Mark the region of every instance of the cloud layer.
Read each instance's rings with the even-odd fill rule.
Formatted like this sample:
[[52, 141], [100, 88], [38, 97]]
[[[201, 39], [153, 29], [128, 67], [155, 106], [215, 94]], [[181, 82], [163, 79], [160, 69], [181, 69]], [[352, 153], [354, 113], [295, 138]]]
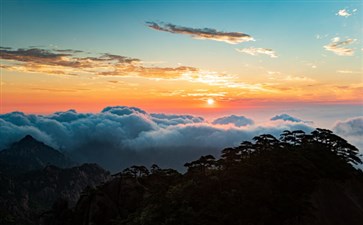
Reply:
[[211, 40], [223, 42], [230, 44], [236, 44], [250, 41], [254, 41], [254, 38], [250, 35], [239, 32], [228, 32], [218, 31], [214, 29], [208, 28], [201, 28], [203, 29], [185, 27], [176, 25], [169, 23], [146, 22], [146, 25], [151, 28], [158, 31], [162, 31], [176, 34], [180, 34], [189, 35], [196, 39], [207, 40]]
[[354, 50], [351, 48], [345, 47], [355, 42], [357, 40], [355, 39], [347, 39], [343, 41], [341, 41], [339, 37], [334, 37], [329, 44], [324, 46], [325, 49], [334, 53], [337, 55], [342, 56], [353, 56], [354, 54]]
[[[225, 147], [238, 145], [242, 140], [248, 140], [257, 135], [268, 133], [278, 136], [284, 130], [292, 130], [301, 129], [310, 132], [313, 128], [307, 124], [299, 122], [281, 121], [272, 121], [267, 124], [253, 124], [253, 120], [240, 116], [232, 116], [220, 118], [214, 121], [214, 124], [209, 123], [202, 118], [188, 115], [150, 114], [141, 109], [133, 107], [117, 106], [115, 107], [107, 107], [99, 113], [79, 113], [74, 110], [59, 112], [48, 115], [41, 115], [25, 114], [21, 112], [14, 112], [0, 115], [0, 149], [3, 149], [28, 134], [54, 147], [62, 150], [85, 162], [96, 162], [108, 169], [116, 171], [134, 164], [150, 164], [155, 163], [165, 166], [181, 169], [183, 164], [204, 154], [214, 154], [218, 156], [220, 151]], [[225, 123], [229, 125], [220, 125]]]
[[[86, 75], [92, 77], [131, 77], [142, 78], [150, 80], [171, 80], [176, 81], [180, 80], [195, 83], [206, 84], [212, 86], [218, 86], [230, 88], [237, 88], [264, 91], [268, 91], [259, 84], [250, 84], [244, 83], [238, 80], [238, 76], [201, 69], [189, 66], [163, 67], [150, 66], [139, 59], [106, 53], [102, 54], [93, 54], [77, 50], [47, 49], [36, 48], [24, 49], [14, 49], [4, 47], [0, 49], [0, 56], [1, 62], [0, 67], [12, 71], [61, 75], [66, 75], [79, 76]], [[117, 83], [117, 81], [111, 81], [109, 82]]]
[[237, 127], [240, 127], [249, 125], [253, 125], [254, 123], [255, 122], [251, 119], [247, 118], [243, 116], [229, 115], [231, 116], [222, 117], [214, 120], [212, 123], [213, 124], [218, 125], [216, 124], [223, 125], [231, 124]]
[[194, 73], [199, 71], [199, 69], [192, 67], [181, 66], [177, 67], [149, 67], [144, 65], [140, 59], [106, 53], [103, 54], [90, 56], [89, 53], [76, 50], [63, 50], [59, 49], [53, 50], [36, 48], [24, 49], [20, 49], [0, 48], [0, 59], [6, 60], [7, 64], [1, 64], [1, 67], [10, 70], [25, 72], [37, 72], [51, 74], [78, 75], [85, 74], [105, 76], [131, 76], [151, 78], [171, 79], [180, 78], [183, 74], [190, 73]]
[[346, 137], [348, 141], [349, 141], [361, 150], [363, 149], [363, 116], [359, 117], [357, 117], [348, 119], [344, 121], [341, 121], [337, 122], [333, 129], [334, 132], [341, 136]]
[[287, 114], [279, 114], [281, 115], [277, 115], [271, 118], [270, 120], [273, 121], [280, 120], [284, 121], [299, 122], [304, 122], [304, 121], [298, 118], [291, 116]]

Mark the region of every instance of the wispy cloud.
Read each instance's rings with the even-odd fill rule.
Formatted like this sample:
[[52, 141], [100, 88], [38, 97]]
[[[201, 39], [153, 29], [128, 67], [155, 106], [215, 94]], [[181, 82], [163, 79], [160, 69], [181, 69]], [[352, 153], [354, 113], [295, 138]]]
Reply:
[[36, 48], [31, 48], [29, 49], [0, 49], [0, 58], [12, 62], [9, 66], [2, 66], [6, 68], [23, 68], [23, 70], [38, 71], [43, 69], [47, 72], [56, 71], [62, 71], [62, 73], [67, 73], [67, 69], [73, 69], [74, 71], [95, 72], [94, 69], [102, 69], [107, 70], [108, 67], [123, 65], [131, 65], [139, 63], [139, 59], [136, 59], [122, 56], [109, 54], [108, 53], [93, 57], [87, 56], [82, 56], [82, 51], [74, 50], [52, 50]]
[[363, 72], [362, 71], [358, 71], [346, 70], [338, 70], [337, 73], [348, 74], [363, 74]]
[[291, 116], [287, 114], [279, 114], [281, 115], [277, 115], [271, 118], [270, 120], [273, 121], [280, 120], [284, 121], [297, 122], [306, 122], [298, 118]]
[[277, 58], [276, 52], [271, 49], [265, 48], [261, 48], [249, 47], [251, 48], [235, 49], [239, 52], [244, 53], [255, 56], [262, 54], [270, 56], [272, 58]]
[[184, 96], [202, 97], [222, 97], [226, 95], [228, 93], [226, 92], [218, 92], [216, 93], [189, 93]]
[[68, 89], [52, 88], [29, 88], [36, 91], [45, 91], [54, 93], [55, 92], [72, 92], [87, 91], [91, 89], [84, 89], [86, 88], [80, 89]]
[[77, 52], [70, 50], [51, 50], [35, 48], [27, 49], [8, 49], [0, 48], [0, 57], [1, 61], [0, 68], [15, 71], [31, 73], [37, 73], [61, 75], [83, 76], [87, 75], [93, 77], [137, 77], [152, 80], [181, 80], [196, 83], [205, 84], [211, 86], [216, 86], [249, 90], [268, 91], [259, 84], [249, 84], [239, 81], [237, 76], [211, 71], [189, 66], [163, 67], [148, 66], [138, 59], [106, 53], [99, 55], [94, 54], [90, 57], [90, 53]]
[[352, 15], [353, 14], [350, 14], [346, 9], [343, 9], [339, 10], [336, 14], [336, 15], [344, 17], [348, 17]]
[[355, 42], [357, 40], [355, 39], [347, 39], [343, 41], [341, 41], [339, 37], [336, 37], [330, 40], [332, 42], [327, 45], [323, 46], [325, 49], [334, 53], [337, 55], [342, 56], [353, 56], [354, 54], [354, 50], [351, 48], [349, 48], [345, 47]]
[[350, 12], [346, 9], [343, 9], [339, 10], [336, 14], [337, 16], [346, 17], [352, 16], [357, 10], [358, 9], [353, 9], [352, 12]]
[[136, 76], [154, 78], [161, 78], [168, 79], [180, 77], [183, 73], [192, 71], [193, 73], [199, 69], [192, 67], [181, 66], [177, 67], [150, 67], [146, 66], [138, 59], [106, 53], [99, 55], [89, 56], [89, 55], [77, 50], [52, 50], [35, 48], [27, 49], [14, 49], [2, 48], [0, 51], [0, 59], [7, 61], [1, 64], [1, 68], [24, 72], [34, 72], [52, 74], [75, 75], [85, 74], [109, 76]]
[[305, 65], [313, 69], [316, 69], [317, 67], [317, 65], [313, 63], [309, 62], [306, 62]]
[[283, 80], [287, 81], [302, 82], [315, 82], [315, 80], [304, 76], [288, 76], [283, 79]]
[[195, 39], [207, 40], [211, 40], [223, 42], [231, 44], [236, 44], [250, 41], [254, 41], [253, 37], [247, 34], [239, 32], [229, 32], [217, 31], [216, 29], [206, 28], [193, 28], [175, 25], [170, 23], [166, 23], [160, 22], [161, 23], [151, 22], [146, 22], [146, 25], [151, 28], [159, 31], [163, 31], [172, 33], [177, 34], [183, 34], [192, 36]]

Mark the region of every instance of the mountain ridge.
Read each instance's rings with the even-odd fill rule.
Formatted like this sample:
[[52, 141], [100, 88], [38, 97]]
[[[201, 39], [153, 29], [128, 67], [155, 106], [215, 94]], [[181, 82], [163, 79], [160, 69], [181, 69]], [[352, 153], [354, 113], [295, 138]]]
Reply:
[[54, 202], [61, 201], [65, 202], [71, 207], [75, 205], [83, 190], [88, 187], [93, 188], [110, 179], [110, 173], [98, 165], [93, 163], [86, 163], [81, 165], [77, 165], [69, 158], [59, 151], [37, 140], [30, 135], [26, 136], [14, 143], [8, 148], [0, 152], [0, 225], [17, 224], [38, 225], [39, 215], [50, 209]]
[[26, 135], [26, 136], [14, 143], [8, 148], [0, 151], [0, 171], [7, 174], [15, 174], [44, 168], [47, 165], [54, 165], [63, 168], [71, 167], [76, 165], [76, 163], [59, 151], [37, 140], [30, 135]]

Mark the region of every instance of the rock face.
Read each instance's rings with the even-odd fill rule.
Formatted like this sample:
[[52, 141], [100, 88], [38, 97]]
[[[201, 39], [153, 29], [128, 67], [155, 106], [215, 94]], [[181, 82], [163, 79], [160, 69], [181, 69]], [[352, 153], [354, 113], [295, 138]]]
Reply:
[[12, 175], [29, 171], [41, 169], [48, 165], [53, 165], [61, 168], [65, 168], [70, 167], [75, 165], [75, 163], [63, 154], [51, 147], [46, 145], [43, 143], [38, 141], [31, 136], [29, 134], [19, 141], [12, 144], [10, 148], [0, 151], [0, 169], [3, 173]]

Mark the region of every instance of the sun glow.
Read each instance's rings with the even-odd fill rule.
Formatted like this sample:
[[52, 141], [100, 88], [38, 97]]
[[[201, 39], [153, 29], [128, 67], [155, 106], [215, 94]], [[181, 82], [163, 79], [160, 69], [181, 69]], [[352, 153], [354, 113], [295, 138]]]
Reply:
[[207, 104], [209, 105], [213, 105], [215, 103], [214, 99], [211, 99], [211, 98], [207, 100]]

